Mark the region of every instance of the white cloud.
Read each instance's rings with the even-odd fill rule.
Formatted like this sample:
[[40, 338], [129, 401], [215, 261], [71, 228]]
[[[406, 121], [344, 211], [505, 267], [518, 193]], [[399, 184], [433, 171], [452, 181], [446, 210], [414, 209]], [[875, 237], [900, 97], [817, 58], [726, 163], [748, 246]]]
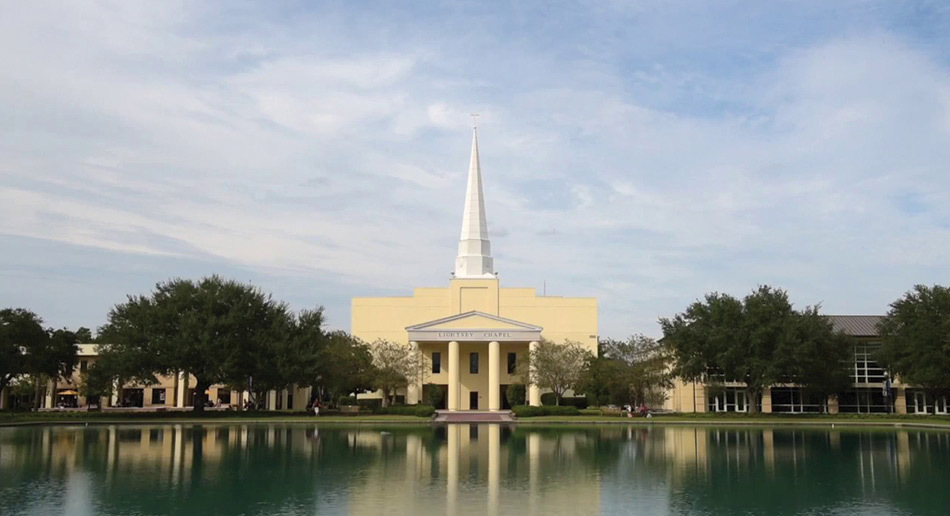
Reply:
[[[950, 180], [940, 166], [949, 159], [950, 89], [947, 66], [898, 35], [876, 30], [784, 46], [774, 43], [760, 66], [732, 74], [641, 55], [603, 42], [604, 55], [574, 49], [575, 33], [560, 47], [546, 48], [498, 33], [443, 34], [445, 28], [421, 24], [400, 39], [385, 39], [392, 27], [371, 18], [355, 34], [313, 30], [306, 20], [283, 27], [258, 22], [231, 32], [210, 7], [120, 4], [15, 7], [0, 24], [0, 129], [13, 137], [0, 140], [0, 234], [26, 236], [141, 256], [212, 260], [310, 282], [330, 280], [342, 290], [322, 294], [337, 299], [439, 283], [451, 269], [468, 161], [468, 113], [480, 112], [480, 141], [496, 263], [507, 286], [548, 284], [551, 293], [600, 297], [603, 334], [656, 333], [655, 316], [670, 314], [710, 289], [741, 294], [764, 281], [789, 288], [794, 299], [843, 311], [882, 311], [894, 295], [917, 281], [940, 281], [950, 257]], [[684, 32], [680, 51], [701, 47]], [[345, 313], [345, 303], [328, 309]]]

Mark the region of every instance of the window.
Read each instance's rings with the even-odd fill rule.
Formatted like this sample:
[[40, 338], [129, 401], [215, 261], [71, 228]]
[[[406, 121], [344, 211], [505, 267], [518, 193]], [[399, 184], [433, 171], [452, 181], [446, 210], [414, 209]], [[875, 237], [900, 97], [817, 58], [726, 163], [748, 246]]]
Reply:
[[217, 394], [217, 398], [220, 403], [226, 405], [231, 403], [231, 391], [224, 389], [218, 389]]
[[87, 371], [88, 365], [88, 360], [84, 359], [80, 361], [80, 373], [84, 373]]
[[439, 374], [441, 371], [441, 352], [432, 352], [432, 374]]
[[710, 393], [708, 408], [709, 412], [747, 412], [746, 395], [744, 390], [732, 388], [726, 388], [716, 393]]
[[479, 353], [470, 353], [470, 374], [478, 374], [479, 370]]
[[507, 355], [507, 374], [514, 374], [516, 371], [516, 366], [517, 354], [510, 351]]
[[871, 358], [880, 348], [881, 344], [876, 342], [858, 343], [854, 345], [854, 366], [852, 372], [852, 381], [855, 383], [882, 383], [886, 380], [884, 371], [875, 360]]
[[152, 405], [164, 405], [166, 402], [166, 389], [162, 388], [152, 388], [152, 399], [151, 401]]

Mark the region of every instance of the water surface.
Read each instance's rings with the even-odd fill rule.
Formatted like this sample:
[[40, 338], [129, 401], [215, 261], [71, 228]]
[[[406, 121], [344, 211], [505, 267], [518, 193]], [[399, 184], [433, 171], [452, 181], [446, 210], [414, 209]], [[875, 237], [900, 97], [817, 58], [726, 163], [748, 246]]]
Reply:
[[946, 514], [950, 505], [950, 432], [871, 429], [727, 428], [673, 426], [517, 428], [488, 425], [350, 427], [295, 424], [214, 424], [202, 425], [0, 427], [0, 514], [139, 515], [166, 514], [587, 514]]

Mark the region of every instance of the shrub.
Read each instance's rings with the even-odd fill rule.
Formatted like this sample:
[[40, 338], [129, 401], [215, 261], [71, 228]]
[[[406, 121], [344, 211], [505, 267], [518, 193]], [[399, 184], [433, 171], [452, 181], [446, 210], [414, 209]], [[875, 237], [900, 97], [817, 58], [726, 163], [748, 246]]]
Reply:
[[377, 398], [378, 399], [358, 399], [357, 404], [363, 409], [370, 409], [375, 410], [381, 407], [382, 400]]
[[[560, 405], [563, 406], [574, 406], [578, 408], [587, 408], [589, 401], [586, 397], [562, 397]], [[541, 403], [545, 406], [557, 406], [557, 399], [554, 393], [549, 392], [541, 394]]]
[[564, 397], [561, 401], [561, 406], [573, 406], [579, 409], [586, 409], [589, 404], [589, 400], [585, 397]]
[[431, 384], [427, 384], [423, 386], [423, 397], [426, 404], [435, 407], [440, 406], [444, 398], [444, 392], [441, 385]]
[[526, 397], [526, 386], [523, 384], [510, 384], [506, 391], [506, 398], [510, 406], [512, 407], [520, 405], [525, 405]]
[[358, 404], [356, 396], [342, 396], [338, 398], [338, 406], [353, 406]]
[[580, 415], [597, 416], [598, 416], [602, 415], [602, 411], [600, 409], [596, 408], [587, 408], [579, 410]]
[[435, 412], [435, 408], [428, 405], [411, 405], [407, 406], [403, 405], [397, 405], [399, 406], [381, 407], [373, 410], [373, 414], [394, 415], [408, 415], [420, 417], [431, 417]]
[[524, 405], [514, 406], [512, 410], [516, 417], [530, 417], [556, 415], [559, 416], [572, 416], [579, 415], [580, 411], [575, 406], [542, 406], [536, 407]]

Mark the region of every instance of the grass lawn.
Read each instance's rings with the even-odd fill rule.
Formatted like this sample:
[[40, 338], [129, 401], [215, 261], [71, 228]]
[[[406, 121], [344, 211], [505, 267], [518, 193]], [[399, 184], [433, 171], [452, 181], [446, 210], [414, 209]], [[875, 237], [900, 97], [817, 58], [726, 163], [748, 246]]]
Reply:
[[[263, 422], [357, 424], [399, 423], [428, 424], [431, 418], [402, 415], [341, 415], [331, 413], [317, 417], [301, 412], [277, 411], [227, 412], [207, 412], [200, 417], [186, 411], [152, 412], [107, 412], [0, 412], [0, 426], [24, 424], [115, 423], [131, 424], [176, 423], [258, 423]], [[631, 418], [597, 415], [522, 417], [516, 421], [521, 425], [544, 424], [637, 424], [758, 425], [894, 425], [941, 427], [950, 428], [950, 416], [934, 416], [871, 414], [841, 414], [837, 415], [819, 414], [769, 414], [702, 413], [698, 414], [662, 414], [649, 418], [637, 417]]]
[[207, 412], [200, 416], [184, 411], [156, 412], [107, 412], [0, 412], [0, 426], [9, 425], [47, 423], [63, 424], [76, 423], [128, 423], [135, 424], [184, 422], [193, 423], [295, 422], [304, 423], [345, 423], [350, 424], [373, 423], [428, 423], [430, 419], [421, 417], [401, 415], [338, 415], [330, 414], [316, 417], [308, 413], [283, 411], [219, 412]]
[[950, 429], [950, 416], [878, 414], [756, 414], [752, 415], [735, 413], [699, 413], [697, 414], [663, 414], [648, 418], [639, 417], [625, 418], [614, 416], [583, 415], [577, 416], [542, 416], [519, 419], [519, 423], [527, 424], [538, 423], [601, 423], [630, 424], [765, 424], [770, 425], [797, 424], [828, 425], [832, 424], [851, 425], [911, 425], [944, 426]]

